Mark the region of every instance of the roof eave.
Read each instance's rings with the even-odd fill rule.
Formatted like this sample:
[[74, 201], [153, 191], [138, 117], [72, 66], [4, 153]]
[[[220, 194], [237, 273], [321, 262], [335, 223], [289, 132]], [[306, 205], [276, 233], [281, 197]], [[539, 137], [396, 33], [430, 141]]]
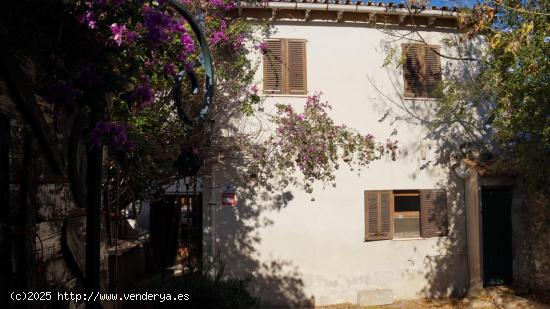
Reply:
[[402, 5], [398, 5], [378, 3], [378, 5], [369, 2], [364, 4], [359, 1], [355, 3], [340, 3], [336, 1], [320, 3], [318, 2], [298, 2], [296, 0], [276, 2], [272, 1], [258, 2], [240, 2], [238, 9], [240, 15], [251, 10], [270, 10], [271, 20], [282, 20], [277, 13], [279, 11], [302, 11], [303, 18], [297, 18], [296, 21], [302, 21], [307, 22], [312, 13], [323, 13], [334, 12], [337, 21], [341, 21], [342, 15], [355, 16], [361, 15], [370, 17], [375, 16], [388, 16], [396, 19], [395, 24], [405, 25], [405, 18], [414, 19], [425, 19], [429, 21], [425, 24], [429, 27], [436, 25], [438, 20], [442, 20], [445, 22], [453, 22], [454, 26], [450, 28], [460, 28], [460, 24], [458, 21], [459, 14], [456, 8], [450, 10], [446, 7], [440, 8], [435, 7], [409, 8]]

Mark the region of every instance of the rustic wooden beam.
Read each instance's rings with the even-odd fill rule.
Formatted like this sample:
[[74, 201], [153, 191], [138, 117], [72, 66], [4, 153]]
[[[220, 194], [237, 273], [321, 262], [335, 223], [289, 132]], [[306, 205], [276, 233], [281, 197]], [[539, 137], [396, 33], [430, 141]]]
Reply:
[[311, 16], [310, 17], [311, 11], [311, 9], [306, 9], [305, 12], [304, 17], [304, 21], [309, 21]]
[[401, 26], [405, 24], [406, 16], [404, 15], [399, 15], [398, 18], [398, 22], [400, 26], [401, 24]]
[[377, 14], [375, 13], [369, 13], [368, 16], [368, 22], [373, 25], [376, 24]]
[[[13, 119], [18, 119], [16, 120], [24, 121], [24, 120], [21, 114], [18, 110], [14, 101], [8, 96], [0, 94], [0, 113], [8, 116]], [[0, 85], [2, 83], [1, 79], [0, 81]]]
[[86, 163], [86, 154], [85, 147], [86, 147], [84, 131], [88, 129], [89, 117], [85, 114], [80, 112], [75, 115], [69, 138], [68, 149], [68, 156], [67, 165], [68, 177], [73, 195], [76, 203], [78, 207], [85, 208], [86, 202], [85, 194], [86, 190], [85, 171], [82, 165]]
[[11, 246], [6, 235], [8, 231], [7, 227], [10, 210], [9, 181], [10, 183], [9, 164], [10, 138], [10, 119], [7, 115], [0, 114], [0, 234], [2, 235], [0, 238], [0, 307], [7, 309], [10, 303], [8, 293], [12, 278], [11, 259]]
[[20, 185], [18, 206], [14, 218], [13, 232], [15, 237], [13, 254], [16, 266], [15, 269], [15, 283], [13, 287], [24, 290], [33, 290], [34, 286], [33, 277], [35, 263], [34, 259], [35, 233], [36, 209], [36, 180], [37, 176], [36, 165], [37, 159], [35, 135], [29, 131], [25, 135], [23, 144], [23, 166], [25, 167], [21, 178]]
[[0, 49], [0, 75], [2, 75], [10, 92], [13, 96], [14, 101], [31, 128], [44, 152], [46, 158], [50, 164], [53, 171], [59, 175], [63, 175], [64, 167], [64, 163], [61, 155], [61, 151], [55, 144], [56, 139], [53, 131], [46, 121], [35, 99], [33, 90], [30, 86], [20, 68], [18, 67], [14, 57], [6, 50]]
[[[86, 262], [86, 276], [85, 280], [87, 293], [98, 293], [100, 290], [100, 240], [101, 207], [103, 151], [102, 146], [94, 145], [90, 141], [87, 147], [88, 151], [87, 160], [87, 169], [86, 182], [87, 186], [86, 199]], [[91, 104], [91, 127], [94, 128], [99, 121], [103, 120], [104, 114], [104, 104], [101, 102], [95, 102]], [[101, 307], [99, 302], [86, 302], [86, 309], [97, 309]]]
[[38, 151], [37, 142], [34, 133], [28, 135], [25, 141], [25, 146], [23, 162], [24, 166], [28, 168], [24, 176], [21, 183], [22, 202], [24, 207], [24, 216], [23, 220], [24, 224], [24, 268], [25, 288], [29, 290], [35, 290], [36, 285], [35, 280], [36, 264], [34, 251], [36, 243], [36, 211], [37, 201], [36, 197], [38, 172], [37, 167]]
[[275, 20], [277, 17], [277, 8], [272, 8], [272, 12], [271, 21]]
[[434, 27], [435, 25], [436, 18], [432, 16], [428, 18], [428, 27]]
[[342, 20], [343, 15], [344, 11], [343, 10], [339, 10], [338, 12], [337, 10], [337, 15], [336, 20], [337, 22], [341, 22]]

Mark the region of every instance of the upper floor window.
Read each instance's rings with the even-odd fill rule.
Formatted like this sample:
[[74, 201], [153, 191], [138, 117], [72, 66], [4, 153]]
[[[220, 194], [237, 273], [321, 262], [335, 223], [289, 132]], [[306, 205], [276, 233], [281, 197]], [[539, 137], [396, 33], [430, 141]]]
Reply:
[[404, 75], [404, 97], [412, 97], [433, 98], [435, 89], [442, 79], [440, 59], [438, 46], [419, 44], [402, 44], [403, 57], [404, 61], [403, 67]]
[[365, 241], [400, 238], [419, 237], [427, 238], [431, 237], [444, 236], [448, 235], [447, 200], [447, 192], [444, 190], [397, 190], [365, 191]]
[[263, 58], [263, 91], [267, 94], [278, 94], [301, 95], [307, 94], [306, 50], [306, 41], [299, 39], [269, 39], [267, 42], [267, 48]]

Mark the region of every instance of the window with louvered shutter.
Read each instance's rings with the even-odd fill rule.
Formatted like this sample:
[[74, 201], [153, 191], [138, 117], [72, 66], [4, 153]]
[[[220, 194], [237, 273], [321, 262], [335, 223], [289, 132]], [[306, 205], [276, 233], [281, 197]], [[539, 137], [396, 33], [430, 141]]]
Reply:
[[365, 191], [364, 195], [365, 203], [365, 240], [369, 241], [374, 240], [392, 239], [393, 235], [393, 214], [392, 216], [393, 208], [393, 198], [392, 191]]
[[302, 95], [306, 94], [306, 59], [305, 40], [287, 40], [287, 50], [288, 60], [287, 64], [288, 68], [288, 94], [298, 94]]
[[263, 91], [266, 93], [275, 93], [282, 94], [284, 86], [283, 82], [284, 76], [284, 45], [282, 40], [267, 40], [267, 51], [264, 55], [263, 60], [263, 69], [264, 73], [263, 80]]
[[306, 45], [306, 41], [297, 39], [271, 39], [267, 41], [267, 50], [263, 58], [263, 66], [264, 74], [263, 91], [267, 94], [287, 94], [302, 95], [307, 94]]
[[403, 44], [402, 46], [404, 63], [403, 62], [404, 82], [404, 97], [433, 97], [433, 93], [442, 78], [441, 73], [440, 56], [435, 52], [439, 52], [439, 47], [431, 45], [417, 44]]
[[446, 236], [448, 233], [448, 224], [447, 201], [447, 192], [444, 190], [420, 190], [421, 212], [421, 235], [426, 238], [431, 237]]
[[423, 96], [429, 97], [433, 96], [433, 93], [436, 89], [442, 78], [441, 74], [440, 57], [434, 50], [440, 52], [438, 47], [431, 46], [425, 48], [424, 59], [424, 92]]
[[421, 96], [422, 92], [421, 63], [421, 49], [419, 45], [406, 44], [408, 45], [404, 45], [403, 54], [404, 52], [404, 62], [403, 66], [404, 74], [404, 93], [406, 97], [414, 97]]

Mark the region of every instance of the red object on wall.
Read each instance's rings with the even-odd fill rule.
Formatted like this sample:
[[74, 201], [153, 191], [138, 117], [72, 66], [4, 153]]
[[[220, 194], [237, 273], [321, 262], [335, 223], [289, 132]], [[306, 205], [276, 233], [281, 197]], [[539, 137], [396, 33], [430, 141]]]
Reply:
[[222, 193], [222, 206], [236, 206], [237, 204], [237, 198], [236, 193]]

